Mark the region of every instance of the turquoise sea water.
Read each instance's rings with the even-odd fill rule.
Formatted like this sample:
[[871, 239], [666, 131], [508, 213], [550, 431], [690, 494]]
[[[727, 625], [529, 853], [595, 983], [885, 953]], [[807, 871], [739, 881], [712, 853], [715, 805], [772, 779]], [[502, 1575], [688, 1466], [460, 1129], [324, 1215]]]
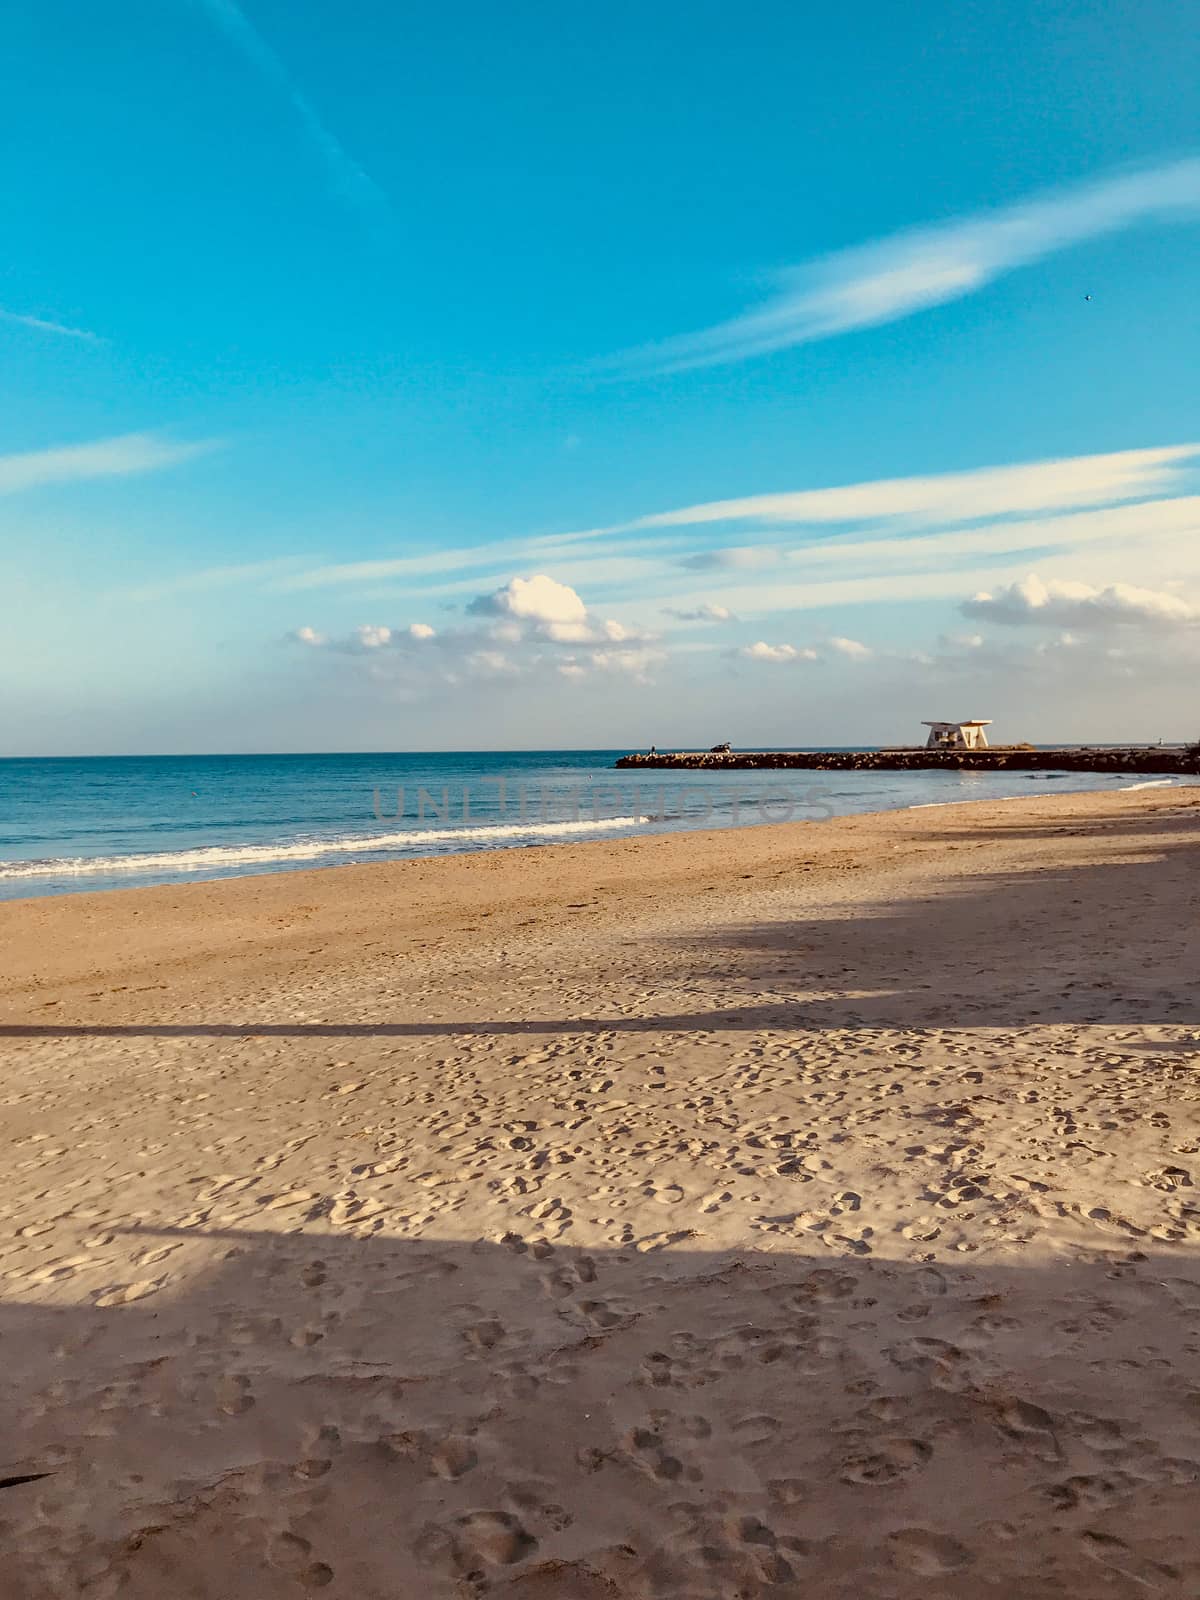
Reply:
[[1130, 787], [1128, 776], [914, 772], [809, 773], [796, 771], [682, 772], [612, 770], [619, 751], [0, 759], [0, 899], [196, 880], [291, 869], [658, 832], [810, 819], [911, 806], [1027, 796], [1053, 790], [1091, 790]]

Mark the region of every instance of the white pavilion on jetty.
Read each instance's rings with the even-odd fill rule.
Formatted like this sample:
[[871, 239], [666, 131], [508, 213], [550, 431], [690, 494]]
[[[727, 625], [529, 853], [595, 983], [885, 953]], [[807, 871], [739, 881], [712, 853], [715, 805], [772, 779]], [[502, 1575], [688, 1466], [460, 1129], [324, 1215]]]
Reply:
[[922, 724], [930, 730], [925, 749], [989, 749], [987, 736], [984, 730], [991, 725], [991, 719], [959, 722], [926, 721]]

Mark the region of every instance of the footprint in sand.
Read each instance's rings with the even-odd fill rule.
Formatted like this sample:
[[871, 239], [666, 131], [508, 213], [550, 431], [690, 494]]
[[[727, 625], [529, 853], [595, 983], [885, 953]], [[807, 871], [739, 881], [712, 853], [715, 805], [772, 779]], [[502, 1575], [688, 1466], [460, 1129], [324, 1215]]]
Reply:
[[918, 1527], [900, 1529], [890, 1535], [888, 1541], [894, 1565], [921, 1576], [935, 1577], [959, 1570], [972, 1562], [973, 1557], [963, 1545], [948, 1536]]
[[312, 1547], [308, 1540], [289, 1532], [284, 1532], [277, 1536], [271, 1547], [270, 1554], [271, 1563], [278, 1568], [295, 1576], [309, 1588], [322, 1588], [332, 1582], [334, 1575], [333, 1569], [327, 1563], [311, 1561]]
[[218, 1409], [227, 1416], [235, 1416], [244, 1414], [255, 1406], [255, 1400], [250, 1391], [250, 1379], [243, 1375], [229, 1375], [218, 1380], [216, 1387], [216, 1394]]
[[650, 1429], [633, 1429], [625, 1439], [625, 1449], [630, 1458], [649, 1476], [660, 1481], [673, 1481], [683, 1474], [683, 1463], [667, 1451], [663, 1440]]
[[890, 1483], [925, 1465], [932, 1457], [932, 1446], [924, 1440], [912, 1438], [892, 1438], [880, 1441], [877, 1449], [874, 1453], [852, 1456], [843, 1462], [840, 1474], [842, 1481], [855, 1484], [874, 1485]]
[[479, 1352], [488, 1352], [498, 1347], [506, 1339], [506, 1330], [503, 1324], [496, 1318], [482, 1320], [466, 1327], [462, 1331], [463, 1338]]
[[450, 1435], [437, 1446], [430, 1458], [430, 1465], [437, 1476], [450, 1480], [456, 1480], [466, 1475], [478, 1464], [478, 1454], [468, 1439]]
[[1083, 1534], [1081, 1541], [1084, 1552], [1094, 1560], [1150, 1590], [1162, 1589], [1164, 1578], [1174, 1585], [1180, 1576], [1177, 1570], [1167, 1565], [1158, 1563], [1138, 1554], [1116, 1536], [1089, 1530]]
[[482, 1511], [469, 1514], [455, 1521], [456, 1542], [459, 1546], [459, 1559], [466, 1565], [473, 1565], [472, 1557], [492, 1565], [513, 1565], [531, 1555], [537, 1547], [537, 1541], [512, 1514], [501, 1511]]
[[1042, 1461], [1057, 1462], [1062, 1454], [1053, 1417], [1042, 1408], [1032, 1403], [1017, 1399], [1003, 1404], [998, 1408], [997, 1420], [1004, 1432], [1033, 1451]]
[[101, 1308], [108, 1308], [129, 1304], [144, 1298], [153, 1293], [166, 1281], [165, 1276], [155, 1279], [143, 1280], [128, 1284], [113, 1286], [99, 1293], [93, 1301], [94, 1305]]
[[1049, 1486], [1046, 1491], [1047, 1496], [1058, 1510], [1100, 1510], [1126, 1499], [1137, 1491], [1141, 1481], [1122, 1471], [1108, 1474], [1078, 1475]]

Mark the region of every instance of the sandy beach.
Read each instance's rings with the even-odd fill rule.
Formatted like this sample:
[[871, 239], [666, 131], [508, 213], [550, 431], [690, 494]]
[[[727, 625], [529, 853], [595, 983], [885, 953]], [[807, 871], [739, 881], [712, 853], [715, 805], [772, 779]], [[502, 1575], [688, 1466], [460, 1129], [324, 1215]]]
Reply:
[[5, 1157], [0, 1238], [0, 1525], [5, 1600], [287, 1600], [318, 1592], [337, 1600], [689, 1600], [1195, 1596], [1200, 1590], [1200, 789], [1148, 789], [618, 841], [0, 904], [0, 1039]]

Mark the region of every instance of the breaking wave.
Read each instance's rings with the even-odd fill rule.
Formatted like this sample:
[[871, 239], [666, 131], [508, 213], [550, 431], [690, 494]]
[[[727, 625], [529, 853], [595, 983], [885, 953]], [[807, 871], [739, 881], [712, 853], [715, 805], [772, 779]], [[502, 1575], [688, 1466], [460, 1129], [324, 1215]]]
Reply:
[[423, 854], [451, 848], [457, 843], [502, 844], [524, 840], [533, 843], [548, 843], [577, 836], [637, 827], [656, 819], [643, 815], [606, 818], [530, 822], [354, 835], [337, 838], [310, 838], [277, 843], [215, 846], [164, 852], [88, 857], [64, 857], [25, 861], [0, 861], [0, 880], [133, 873], [191, 873], [291, 861], [311, 861], [338, 855], [370, 856], [416, 848]]

